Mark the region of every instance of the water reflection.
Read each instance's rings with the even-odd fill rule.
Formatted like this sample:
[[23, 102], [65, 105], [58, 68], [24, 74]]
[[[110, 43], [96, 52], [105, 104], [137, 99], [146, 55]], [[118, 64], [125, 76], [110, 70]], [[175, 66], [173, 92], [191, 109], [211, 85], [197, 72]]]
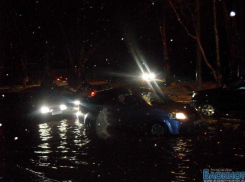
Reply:
[[53, 170], [63, 169], [67, 168], [68, 169], [73, 169], [78, 167], [76, 166], [87, 165], [89, 163], [86, 159], [80, 156], [86, 156], [88, 155], [83, 148], [86, 148], [86, 146], [90, 141], [86, 136], [82, 125], [76, 120], [72, 120], [63, 119], [63, 120], [50, 122], [39, 124], [39, 136], [42, 143], [38, 144], [34, 151], [35, 156], [31, 159], [33, 164], [39, 170], [46, 170], [46, 168]]
[[216, 130], [206, 131], [206, 135], [200, 134], [196, 136], [172, 136], [159, 138], [131, 136], [123, 136], [102, 140], [88, 136], [86, 131], [83, 126], [75, 119], [52, 121], [37, 124], [37, 128], [36, 133], [39, 139], [33, 145], [32, 149], [26, 153], [15, 154], [18, 159], [16, 163], [23, 168], [34, 174], [42, 175], [43, 178], [52, 179], [59, 181], [157, 181], [202, 181], [202, 170], [206, 168], [229, 168], [242, 171], [245, 167], [245, 145], [244, 141], [245, 137], [244, 133], [239, 134], [235, 133], [224, 133], [224, 130], [216, 132]]
[[68, 123], [67, 125], [67, 120], [63, 120], [60, 122], [60, 126], [58, 126], [59, 131], [59, 135], [62, 140], [66, 140], [67, 139], [66, 132], [67, 134], [67, 129]]
[[42, 123], [44, 124], [39, 124], [39, 129], [40, 137], [42, 141], [46, 141], [52, 138], [52, 136], [50, 134], [51, 129], [47, 123]]

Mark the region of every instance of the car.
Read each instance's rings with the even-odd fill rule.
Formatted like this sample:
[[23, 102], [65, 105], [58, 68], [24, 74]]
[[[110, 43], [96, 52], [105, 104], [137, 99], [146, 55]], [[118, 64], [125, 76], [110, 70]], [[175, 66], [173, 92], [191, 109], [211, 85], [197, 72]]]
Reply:
[[86, 101], [83, 101], [81, 109], [81, 116], [77, 119], [89, 129], [93, 129], [100, 134], [107, 134], [112, 131], [121, 132], [128, 132], [148, 134], [154, 136], [163, 136], [169, 134], [178, 134], [185, 130], [188, 130], [200, 123], [199, 116], [195, 109], [187, 105], [175, 102], [166, 97], [164, 94], [155, 92], [154, 90], [142, 88], [116, 88], [101, 92]]
[[77, 89], [76, 94], [81, 97], [92, 97], [96, 95], [98, 93], [102, 91], [111, 89], [113, 87], [110, 84], [105, 81], [93, 81], [89, 82], [86, 82], [84, 83]]
[[68, 84], [68, 77], [65, 77], [61, 76], [59, 77], [58, 77], [53, 80], [53, 84], [57, 86], [67, 86]]
[[192, 96], [191, 101], [190, 103], [192, 107], [196, 108], [203, 117], [212, 118], [210, 117], [217, 118], [223, 117], [226, 118], [244, 118], [245, 114], [245, 83], [243, 79], [238, 79], [232, 83], [227, 86], [218, 88], [198, 91], [195, 91]]
[[78, 107], [79, 101], [75, 99], [74, 93], [68, 89], [61, 87], [53, 86], [55, 87], [47, 87], [35, 86], [37, 87], [32, 87], [16, 93], [8, 93], [2, 94], [1, 99], [1, 108], [2, 116], [7, 118], [16, 117], [17, 114], [19, 118], [43, 119], [49, 118], [53, 116], [54, 117], [58, 115], [75, 115], [78, 111]]

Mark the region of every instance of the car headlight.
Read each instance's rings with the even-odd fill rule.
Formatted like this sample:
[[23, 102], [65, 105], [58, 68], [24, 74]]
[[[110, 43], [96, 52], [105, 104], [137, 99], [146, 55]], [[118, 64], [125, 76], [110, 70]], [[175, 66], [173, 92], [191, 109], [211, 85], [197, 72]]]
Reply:
[[41, 108], [41, 113], [45, 114], [43, 113], [47, 113], [51, 110], [47, 107], [45, 106]]
[[177, 113], [173, 113], [169, 114], [170, 119], [178, 119], [183, 120], [187, 119], [186, 115], [184, 113], [178, 112]]
[[76, 100], [78, 101], [74, 101], [75, 106], [76, 105], [80, 105], [80, 101]]
[[65, 105], [60, 105], [60, 109], [62, 110], [66, 110], [67, 108], [67, 106]]
[[197, 94], [195, 91], [192, 95], [192, 99], [193, 98], [198, 95]]

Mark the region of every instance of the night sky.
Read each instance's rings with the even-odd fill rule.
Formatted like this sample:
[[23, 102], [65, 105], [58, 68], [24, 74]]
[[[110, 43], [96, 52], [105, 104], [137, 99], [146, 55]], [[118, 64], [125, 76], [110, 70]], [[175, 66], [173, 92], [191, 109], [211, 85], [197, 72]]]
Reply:
[[[16, 74], [21, 68], [21, 59], [26, 60], [27, 64], [28, 73], [31, 74], [37, 70], [44, 70], [48, 65], [52, 69], [68, 69], [70, 65], [69, 61], [71, 54], [74, 61], [74, 65], [82, 58], [86, 59], [86, 69], [97, 68], [106, 68], [115, 72], [138, 73], [139, 69], [134, 59], [133, 53], [137, 53], [141, 58], [141, 62], [146, 62], [152, 70], [162, 74], [164, 65], [163, 56], [162, 43], [157, 18], [157, 13], [159, 10], [158, 4], [148, 0], [125, 0], [121, 1], [103, 0], [27, 0], [23, 1], [17, 0], [5, 0], [0, 2], [0, 32], [1, 36], [0, 41], [1, 67], [12, 74]], [[187, 36], [182, 28], [178, 23], [174, 15], [168, 12], [167, 19], [167, 35], [172, 72], [175, 75], [194, 78], [195, 72], [195, 42], [191, 38]], [[214, 58], [213, 42], [205, 41], [210, 59]], [[205, 25], [203, 29], [209, 32], [209, 36], [213, 36], [212, 32], [210, 33], [212, 26]], [[213, 14], [205, 13], [204, 18], [210, 18]], [[205, 11], [211, 10], [208, 4]], [[208, 36], [205, 32], [203, 36]]]

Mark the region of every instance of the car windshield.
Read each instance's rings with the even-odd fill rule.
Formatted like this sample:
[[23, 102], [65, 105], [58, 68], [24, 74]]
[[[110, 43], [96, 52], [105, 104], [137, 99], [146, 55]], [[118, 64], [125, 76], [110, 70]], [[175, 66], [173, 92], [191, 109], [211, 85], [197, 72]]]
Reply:
[[159, 93], [155, 93], [152, 91], [142, 91], [140, 95], [143, 100], [148, 104], [151, 105], [164, 104], [170, 102], [171, 102], [171, 100], [165, 96]]

